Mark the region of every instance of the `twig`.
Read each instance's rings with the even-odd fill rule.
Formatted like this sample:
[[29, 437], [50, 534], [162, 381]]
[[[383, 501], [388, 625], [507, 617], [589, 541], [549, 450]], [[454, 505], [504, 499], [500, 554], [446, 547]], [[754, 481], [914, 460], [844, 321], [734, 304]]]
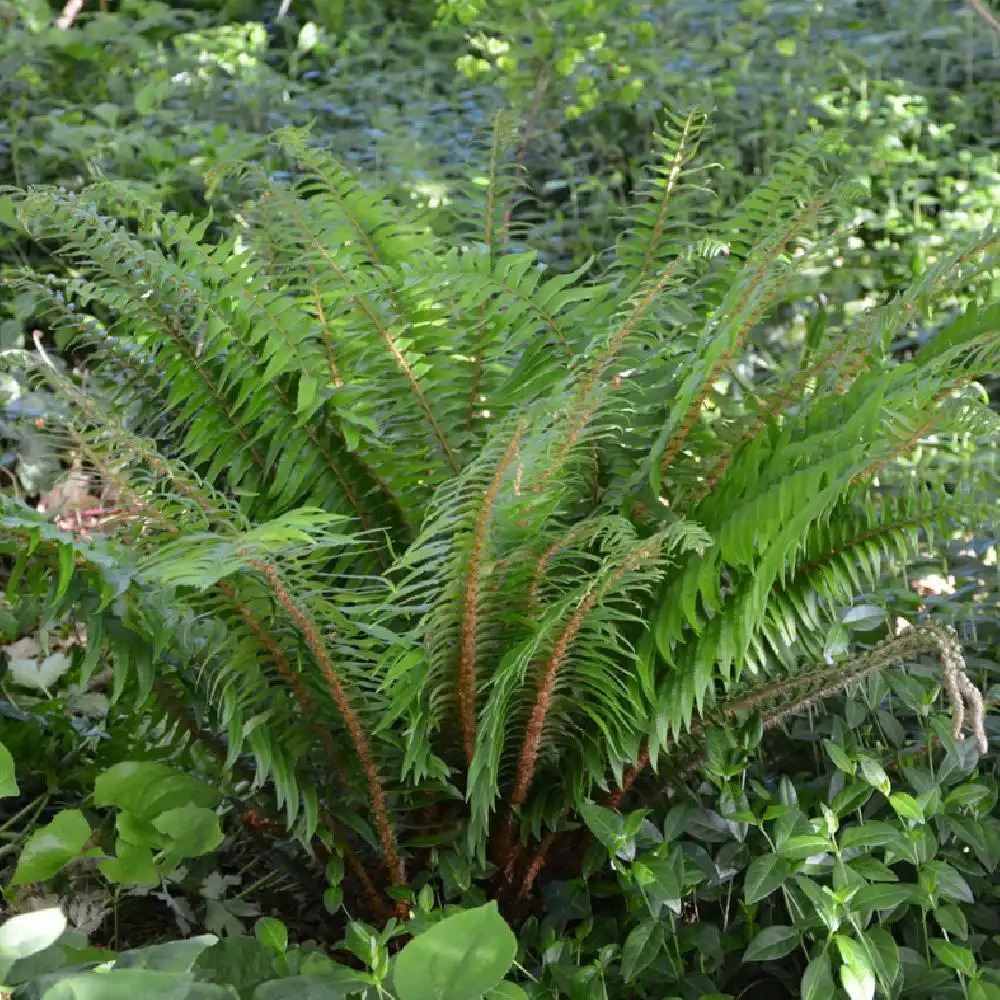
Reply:
[[1000, 22], [985, 5], [978, 0], [968, 0], [968, 7], [975, 13], [990, 27], [1000, 35]]
[[56, 27], [63, 30], [69, 29], [84, 6], [84, 0], [67, 0], [67, 1], [55, 23]]

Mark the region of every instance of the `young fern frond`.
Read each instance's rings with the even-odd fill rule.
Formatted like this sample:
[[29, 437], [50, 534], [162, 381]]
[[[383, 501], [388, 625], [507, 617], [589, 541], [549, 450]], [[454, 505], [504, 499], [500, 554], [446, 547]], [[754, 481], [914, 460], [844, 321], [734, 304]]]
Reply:
[[662, 133], [654, 137], [659, 159], [650, 168], [645, 179], [645, 190], [640, 190], [637, 207], [631, 211], [629, 230], [617, 243], [615, 268], [633, 288], [642, 289], [678, 257], [687, 254], [695, 240], [694, 235], [712, 214], [712, 190], [698, 183], [699, 176], [708, 172], [712, 167], [698, 164], [698, 156], [708, 128], [707, 116], [696, 108], [683, 115], [667, 112]]

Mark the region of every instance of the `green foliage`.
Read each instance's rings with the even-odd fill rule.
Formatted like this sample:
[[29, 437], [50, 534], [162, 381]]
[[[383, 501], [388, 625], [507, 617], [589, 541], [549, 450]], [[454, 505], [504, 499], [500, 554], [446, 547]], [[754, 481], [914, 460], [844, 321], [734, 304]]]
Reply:
[[[3, 740], [0, 757], [6, 899], [31, 904], [36, 879], [72, 905], [89, 889], [118, 900], [167, 900], [184, 934], [198, 921], [224, 937], [98, 955], [74, 932], [40, 930], [41, 957], [12, 954], [17, 995], [312, 996], [745, 996], [753, 967], [808, 997], [949, 994], [995, 1000], [996, 780], [973, 746], [993, 732], [977, 690], [996, 662], [995, 471], [984, 448], [998, 430], [982, 386], [997, 367], [996, 244], [989, 197], [995, 52], [975, 13], [873, 4], [855, 15], [783, 5], [444, 4], [429, 35], [430, 6], [295, 5], [268, 23], [223, 24], [153, 3], [82, 17], [71, 33], [47, 27], [48, 12], [0, 6], [0, 166], [16, 187], [0, 192], [0, 379]], [[271, 917], [242, 937], [254, 909], [231, 869], [261, 809], [269, 837], [291, 829], [312, 884], [313, 922], [337, 915], [337, 958], [289, 946], [289, 927]], [[520, 110], [470, 142], [502, 96]], [[711, 134], [702, 114], [675, 111], [687, 102], [716, 105]], [[896, 614], [917, 624], [897, 637]]]
[[[296, 131], [278, 134], [281, 156], [297, 164], [294, 179], [270, 176], [253, 161], [226, 165], [246, 199], [237, 232], [211, 243], [205, 223], [164, 212], [127, 186], [101, 183], [79, 194], [38, 188], [9, 195], [23, 231], [72, 267], [61, 280], [24, 271], [14, 288], [33, 296], [55, 348], [41, 346], [36, 377], [63, 401], [65, 416], [53, 428], [92, 494], [112, 498], [121, 522], [92, 538], [64, 510], [57, 527], [16, 501], [3, 500], [8, 552], [19, 552], [8, 595], [44, 596], [45, 620], [87, 623], [83, 683], [102, 661], [113, 668], [112, 702], [149, 718], [168, 743], [215, 745], [227, 769], [252, 759], [254, 789], [270, 782], [279, 808], [304, 844], [319, 833], [360, 872], [359, 853], [377, 852], [395, 899], [407, 898], [406, 855], [415, 850], [460, 850], [474, 878], [496, 867], [504, 893], [532, 884], [528, 848], [602, 791], [628, 788], [627, 769], [687, 755], [685, 735], [758, 707], [769, 726], [899, 655], [816, 667], [853, 596], [911, 550], [914, 533], [988, 510], [971, 479], [943, 500], [932, 462], [923, 472], [931, 490], [893, 485], [892, 470], [926, 435], [995, 434], [996, 420], [971, 381], [997, 364], [994, 310], [973, 305], [945, 320], [938, 336], [904, 365], [892, 359], [891, 344], [955, 288], [996, 269], [996, 238], [987, 232], [925, 273], [906, 293], [752, 385], [736, 374], [757, 329], [834, 240], [811, 235], [853, 190], [829, 181], [822, 145], [792, 151], [758, 190], [704, 231], [699, 214], [712, 201], [696, 169], [702, 117], [672, 120], [662, 142], [664, 159], [604, 281], [548, 274], [520, 244], [491, 241], [497, 180], [485, 179], [484, 243], [452, 248], [421, 216], [397, 211]], [[131, 847], [199, 854], [216, 835], [182, 849], [163, 828]], [[85, 379], [63, 370], [52, 349], [87, 357]], [[426, 795], [431, 829], [410, 814]]]
[[281, 922], [270, 917], [257, 922], [255, 937], [231, 937], [221, 940], [210, 934], [117, 953], [86, 948], [85, 938], [68, 927], [66, 917], [56, 908], [11, 917], [0, 930], [0, 979], [13, 997], [100, 999], [139, 995], [155, 1000], [206, 1000], [236, 996], [262, 1000], [290, 1000], [295, 997], [321, 998], [377, 995], [392, 1000], [478, 1000], [482, 997], [513, 1000], [527, 996], [518, 986], [502, 979], [513, 963], [517, 942], [493, 904], [436, 916], [436, 920], [391, 958], [386, 947], [396, 927], [377, 934], [360, 922], [350, 924], [343, 946], [368, 969], [364, 973], [337, 963], [315, 950], [288, 946], [287, 930]]

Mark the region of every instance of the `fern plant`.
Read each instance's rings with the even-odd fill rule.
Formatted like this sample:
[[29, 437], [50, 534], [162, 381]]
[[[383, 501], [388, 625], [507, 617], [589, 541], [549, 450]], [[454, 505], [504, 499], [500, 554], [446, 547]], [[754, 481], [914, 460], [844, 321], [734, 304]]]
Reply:
[[[47, 586], [43, 629], [69, 617], [88, 624], [82, 675], [110, 663], [117, 703], [145, 719], [147, 737], [163, 749], [197, 744], [221, 757], [222, 773], [270, 790], [301, 841], [342, 855], [373, 912], [386, 913], [386, 889], [404, 910], [414, 868], [457, 851], [504, 894], [527, 894], [557, 833], [591, 799], [616, 805], [643, 768], [678, 765], [706, 726], [752, 715], [771, 725], [872, 669], [942, 644], [932, 628], [869, 660], [824, 663], [825, 637], [846, 605], [906, 557], [916, 537], [983, 514], [991, 499], [933, 482], [933, 465], [908, 482], [896, 463], [920, 443], [950, 434], [996, 434], [997, 425], [974, 380], [1000, 359], [1000, 305], [936, 316], [947, 289], [997, 269], [998, 237], [990, 232], [939, 262], [902, 297], [861, 317], [849, 332], [812, 340], [782, 369], [761, 374], [749, 365], [760, 328], [797, 290], [797, 276], [837, 248], [827, 217], [855, 192], [832, 178], [823, 144], [794, 149], [744, 203], [726, 212], [713, 200], [697, 150], [707, 122], [697, 113], [668, 120], [642, 205], [601, 273], [549, 274], [509, 231], [518, 141], [503, 125], [487, 157], [480, 237], [454, 246], [419, 219], [380, 198], [297, 131], [275, 137], [289, 171], [270, 170], [264, 157], [231, 165], [227, 178], [247, 199], [231, 235], [213, 244], [203, 222], [166, 213], [124, 184], [99, 184], [79, 194], [44, 188], [8, 193], [22, 226], [64, 266], [57, 276], [25, 272], [16, 285], [43, 305], [47, 330], [36, 334], [35, 374], [62, 395], [65, 416], [48, 428], [86, 480], [100, 516], [58, 521], [9, 498], [0, 501], [12, 596]], [[893, 359], [892, 341], [916, 323], [937, 324], [937, 335], [908, 362]], [[52, 344], [85, 360], [68, 372]], [[957, 707], [970, 685], [952, 679]]]

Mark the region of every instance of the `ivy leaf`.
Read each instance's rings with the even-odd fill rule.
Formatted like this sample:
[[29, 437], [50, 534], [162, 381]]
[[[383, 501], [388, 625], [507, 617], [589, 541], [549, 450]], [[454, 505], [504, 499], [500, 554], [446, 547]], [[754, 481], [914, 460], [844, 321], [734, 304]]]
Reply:
[[743, 962], [758, 961], [769, 961], [784, 957], [798, 946], [800, 938], [799, 932], [795, 928], [788, 926], [774, 925], [764, 929], [756, 935], [747, 948], [743, 956]]
[[760, 901], [780, 886], [790, 873], [791, 865], [786, 859], [774, 854], [765, 854], [755, 859], [748, 868], [744, 882], [744, 902], [750, 904]]
[[623, 948], [621, 967], [621, 974], [626, 982], [632, 981], [638, 975], [653, 961], [663, 948], [663, 934], [661, 922], [650, 917], [637, 925], [629, 934]]

